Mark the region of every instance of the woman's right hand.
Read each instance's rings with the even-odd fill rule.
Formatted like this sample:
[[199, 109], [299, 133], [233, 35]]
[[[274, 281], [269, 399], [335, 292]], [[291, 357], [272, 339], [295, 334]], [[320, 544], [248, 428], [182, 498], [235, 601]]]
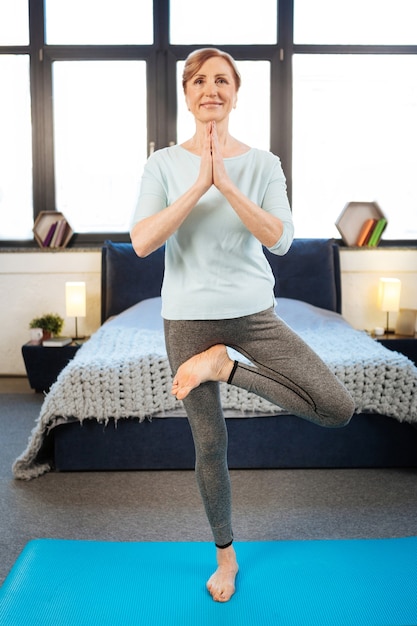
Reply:
[[205, 134], [205, 138], [202, 151], [200, 165], [200, 169], [197, 184], [201, 184], [204, 189], [204, 194], [213, 185], [213, 169], [212, 146], [212, 122], [206, 123]]

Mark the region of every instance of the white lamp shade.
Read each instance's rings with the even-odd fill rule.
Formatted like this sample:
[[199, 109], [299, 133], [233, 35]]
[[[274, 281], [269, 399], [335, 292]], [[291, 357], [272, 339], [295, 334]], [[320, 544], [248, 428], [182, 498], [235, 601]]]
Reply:
[[66, 315], [69, 317], [86, 317], [86, 286], [85, 282], [66, 282]]
[[389, 312], [395, 312], [399, 311], [400, 305], [401, 283], [400, 279], [392, 278], [380, 278], [379, 283], [379, 306], [382, 311]]

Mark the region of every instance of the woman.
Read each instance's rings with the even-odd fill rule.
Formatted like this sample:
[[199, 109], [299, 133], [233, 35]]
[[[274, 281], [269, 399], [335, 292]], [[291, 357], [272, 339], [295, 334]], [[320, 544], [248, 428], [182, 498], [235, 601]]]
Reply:
[[[311, 349], [277, 317], [274, 311], [273, 276], [262, 250], [262, 246], [281, 256], [289, 250], [293, 236], [293, 226], [280, 159], [270, 153], [251, 148], [229, 134], [229, 116], [236, 104], [241, 79], [234, 60], [228, 54], [216, 49], [202, 49], [192, 53], [186, 61], [183, 76], [183, 87], [188, 108], [195, 118], [195, 135], [186, 142], [154, 153], [146, 165], [131, 234], [133, 247], [139, 256], [147, 256], [166, 242], [165, 276], [162, 291], [162, 312], [168, 357], [174, 376], [172, 392], [184, 404], [192, 431], [196, 452], [196, 476], [217, 549], [217, 568], [206, 585], [215, 601], [226, 602], [233, 596], [238, 568], [234, 547], [231, 519], [231, 493], [227, 459], [227, 433], [219, 395], [219, 380], [256, 393], [291, 412], [324, 426], [341, 426], [347, 424], [354, 410], [352, 399], [341, 384]], [[253, 366], [231, 361], [225, 346], [232, 347], [247, 357]]]

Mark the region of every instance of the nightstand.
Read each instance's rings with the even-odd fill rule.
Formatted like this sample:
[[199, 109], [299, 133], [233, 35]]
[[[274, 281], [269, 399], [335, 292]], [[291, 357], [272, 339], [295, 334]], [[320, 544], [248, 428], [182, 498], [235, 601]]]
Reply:
[[30, 386], [38, 392], [47, 391], [56, 380], [59, 374], [62, 370], [75, 355], [78, 349], [82, 346], [78, 343], [73, 342], [63, 347], [45, 347], [28, 343], [22, 346], [22, 353], [27, 373]]
[[398, 335], [392, 333], [379, 337], [375, 339], [388, 349], [399, 352], [405, 355], [417, 365], [417, 334], [414, 337]]

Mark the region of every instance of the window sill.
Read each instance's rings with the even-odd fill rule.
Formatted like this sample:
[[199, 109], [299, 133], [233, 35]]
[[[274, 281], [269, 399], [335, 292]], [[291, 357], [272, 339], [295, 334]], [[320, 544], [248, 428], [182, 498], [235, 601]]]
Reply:
[[363, 247], [355, 246], [348, 246], [340, 239], [336, 239], [335, 241], [339, 246], [341, 250], [346, 251], [362, 251], [389, 250], [413, 250], [417, 249], [417, 240], [383, 240], [375, 247], [361, 246]]
[[3, 253], [39, 253], [43, 254], [47, 253], [54, 254], [61, 254], [87, 252], [96, 252], [101, 249], [103, 244], [95, 244], [90, 246], [86, 246], [59, 248], [41, 248], [37, 246], [0, 246], [0, 254]]

